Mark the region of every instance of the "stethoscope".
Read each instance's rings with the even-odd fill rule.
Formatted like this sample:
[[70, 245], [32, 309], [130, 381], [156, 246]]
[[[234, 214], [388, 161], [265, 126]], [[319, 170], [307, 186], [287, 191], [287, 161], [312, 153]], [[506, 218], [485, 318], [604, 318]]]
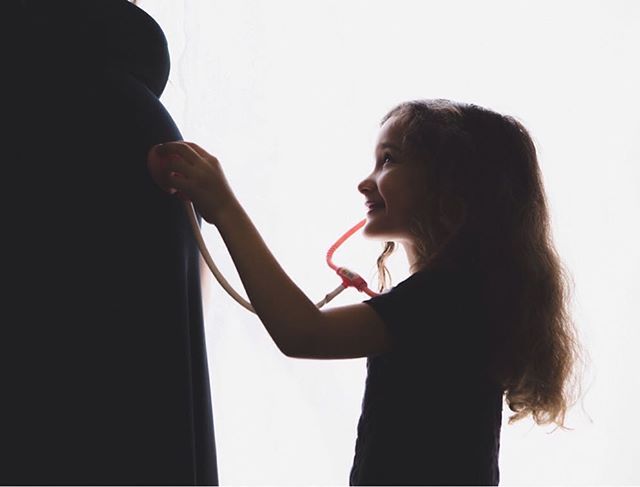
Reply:
[[[335, 271], [342, 281], [340, 285], [324, 297], [321, 301], [316, 304], [317, 308], [322, 307], [332, 300], [343, 291], [349, 287], [354, 287], [359, 291], [365, 293], [371, 297], [379, 295], [370, 289], [364, 279], [358, 274], [344, 267], [338, 267], [333, 262], [333, 255], [338, 248], [349, 238], [365, 225], [366, 221], [364, 218], [339, 238], [328, 250], [326, 256], [326, 261], [330, 268]], [[190, 201], [183, 201], [195, 237], [200, 251], [207, 265], [216, 279], [229, 295], [241, 305], [251, 312], [255, 313], [253, 306], [233, 289], [223, 276], [213, 261], [208, 251], [197, 223], [195, 209], [193, 205]]]

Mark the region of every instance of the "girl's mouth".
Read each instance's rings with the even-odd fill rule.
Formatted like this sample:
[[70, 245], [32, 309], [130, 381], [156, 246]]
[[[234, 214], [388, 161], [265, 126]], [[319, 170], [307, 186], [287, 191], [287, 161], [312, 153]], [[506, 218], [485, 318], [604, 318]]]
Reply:
[[374, 206], [370, 206], [368, 212], [367, 210], [367, 214], [369, 214], [382, 209], [384, 208], [384, 205], [372, 205]]

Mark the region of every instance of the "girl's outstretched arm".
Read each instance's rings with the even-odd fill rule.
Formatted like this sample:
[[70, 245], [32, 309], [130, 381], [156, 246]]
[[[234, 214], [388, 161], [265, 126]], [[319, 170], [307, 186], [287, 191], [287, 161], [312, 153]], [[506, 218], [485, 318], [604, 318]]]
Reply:
[[183, 199], [191, 200], [205, 220], [217, 227], [229, 251], [248, 296], [257, 314], [279, 349], [288, 356], [312, 358], [356, 358], [381, 353], [390, 349], [390, 339], [381, 318], [366, 303], [334, 308], [324, 311], [317, 308], [286, 274], [272, 254], [228, 184], [218, 160], [195, 144], [186, 142], [173, 142], [154, 147], [157, 157], [151, 157], [149, 168], [157, 184], [165, 190], [173, 193], [177, 190]]

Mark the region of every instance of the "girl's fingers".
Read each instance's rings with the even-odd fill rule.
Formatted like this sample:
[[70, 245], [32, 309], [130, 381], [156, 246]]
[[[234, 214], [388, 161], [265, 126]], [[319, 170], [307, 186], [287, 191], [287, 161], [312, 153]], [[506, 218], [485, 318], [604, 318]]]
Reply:
[[214, 162], [215, 160], [215, 164], [219, 164], [219, 162], [216, 157], [210, 154], [205, 150], [201, 147], [195, 143], [191, 142], [185, 142], [187, 141], [183, 142], [186, 144], [196, 152], [199, 156], [207, 161]]
[[196, 152], [183, 144], [170, 142], [165, 144], [155, 146], [150, 155], [148, 162], [152, 164], [154, 170], [167, 174], [171, 171], [177, 172], [187, 177], [192, 176], [194, 168], [198, 167], [197, 164], [202, 164], [202, 160]]
[[175, 195], [182, 199], [186, 201], [190, 201], [190, 199], [187, 195], [189, 194], [192, 189], [192, 185], [190, 181], [186, 178], [180, 174], [172, 171], [168, 174], [167, 190], [170, 194]]
[[148, 156], [148, 166], [153, 179], [163, 190], [175, 195], [186, 201], [190, 201], [193, 192], [198, 182], [205, 175], [200, 170], [203, 166], [217, 160], [195, 144], [182, 141], [176, 141], [154, 146]]
[[164, 170], [168, 173], [177, 173], [186, 178], [190, 176], [193, 171], [193, 165], [190, 164], [181, 157], [177, 155], [170, 155], [165, 157], [164, 166]]
[[169, 142], [156, 146], [159, 156], [168, 157], [172, 154], [177, 154], [190, 165], [195, 165], [200, 160], [200, 156], [197, 152], [184, 142], [180, 141], [176, 142]]
[[169, 171], [168, 175], [167, 184], [171, 187], [178, 190], [187, 190], [191, 189], [192, 185], [190, 180], [186, 178], [183, 174], [177, 172]]
[[184, 201], [191, 202], [191, 199], [185, 195], [185, 194], [180, 191], [176, 191], [175, 193], [175, 197], [176, 196]]
[[185, 141], [184, 143], [186, 144], [193, 150], [201, 157], [205, 158], [209, 156], [210, 156], [207, 152], [195, 143]]

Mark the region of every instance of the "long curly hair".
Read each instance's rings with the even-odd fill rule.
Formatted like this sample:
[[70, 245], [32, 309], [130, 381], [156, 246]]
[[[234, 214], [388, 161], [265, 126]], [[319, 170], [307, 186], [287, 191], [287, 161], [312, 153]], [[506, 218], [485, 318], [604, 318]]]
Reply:
[[[413, 218], [411, 231], [418, 246], [419, 269], [465, 269], [475, 271], [482, 279], [480, 292], [492, 325], [492, 377], [503, 388], [508, 406], [514, 413], [508, 421], [512, 423], [529, 415], [539, 424], [554, 423], [563, 428], [567, 409], [575, 402], [579, 388], [577, 364], [582, 355], [576, 331], [568, 309], [572, 283], [553, 245], [547, 204], [534, 143], [524, 126], [514, 118], [478, 106], [438, 99], [409, 101], [396, 106], [383, 118], [381, 125], [392, 117], [398, 117], [403, 127], [403, 150], [425, 163], [427, 171], [423, 208], [418, 208]], [[385, 242], [384, 249], [377, 262], [380, 292], [389, 287], [389, 274], [384, 262], [397, 246], [394, 242]]]

